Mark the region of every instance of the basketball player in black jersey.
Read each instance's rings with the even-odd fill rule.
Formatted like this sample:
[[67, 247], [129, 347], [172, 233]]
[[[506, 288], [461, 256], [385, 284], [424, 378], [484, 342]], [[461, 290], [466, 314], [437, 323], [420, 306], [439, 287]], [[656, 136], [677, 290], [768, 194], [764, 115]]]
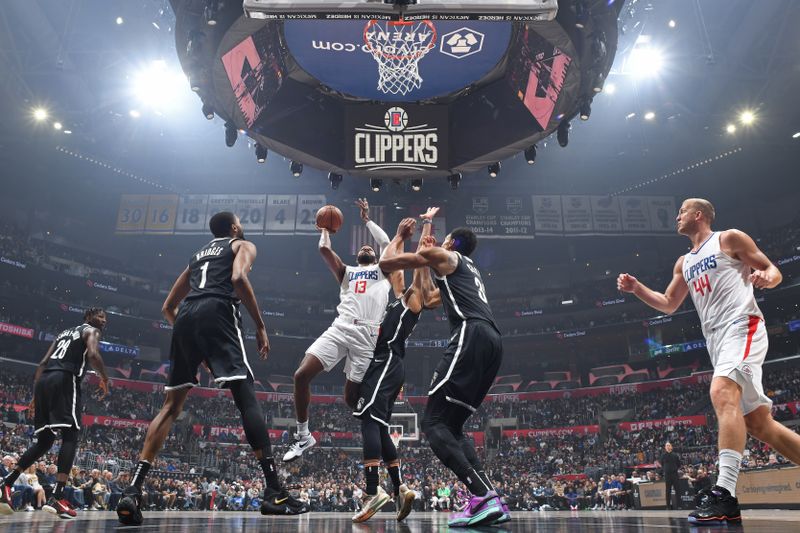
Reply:
[[107, 321], [106, 313], [101, 308], [92, 308], [85, 311], [83, 324], [63, 331], [54, 340], [36, 370], [34, 378], [34, 398], [30, 405], [34, 410], [34, 433], [37, 441], [20, 458], [16, 467], [3, 481], [0, 497], [0, 514], [11, 514], [11, 488], [21, 473], [49, 451], [56, 439], [57, 431], [61, 433], [62, 441], [57, 463], [56, 488], [43, 509], [66, 519], [74, 518], [77, 514], [63, 494], [64, 488], [76, 454], [82, 409], [81, 396], [81, 384], [87, 361], [100, 377], [100, 399], [108, 393], [108, 380], [102, 358], [99, 353], [99, 341], [101, 332]]
[[[406, 340], [412, 333], [423, 309], [437, 307], [440, 303], [438, 296], [439, 292], [433, 284], [428, 267], [415, 269], [411, 286], [406, 290], [403, 277], [395, 275], [390, 277], [395, 300], [389, 303], [380, 327], [373, 358], [360, 385], [354, 416], [360, 418], [363, 441], [364, 468], [366, 481], [366, 497], [363, 508], [353, 517], [353, 521], [358, 523], [367, 521], [390, 500], [390, 496], [379, 486], [378, 467], [382, 458], [393, 484], [397, 508], [397, 520], [401, 521], [410, 513], [415, 496], [401, 481], [399, 454], [389, 435], [389, 427], [394, 403], [405, 381], [404, 357]], [[413, 218], [407, 218], [400, 223], [395, 237], [388, 246], [383, 258], [393, 257], [403, 251], [404, 240], [413, 234], [416, 222]], [[430, 208], [422, 217], [423, 231], [417, 251], [433, 244], [427, 241], [430, 235], [432, 221], [439, 208]]]
[[387, 272], [413, 268], [431, 267], [451, 326], [451, 341], [433, 376], [422, 424], [423, 429], [434, 453], [467, 487], [474, 495], [463, 511], [452, 515], [449, 524], [452, 528], [496, 524], [508, 521], [510, 517], [503, 503], [494, 491], [471, 443], [463, 433], [463, 426], [469, 416], [477, 410], [495, 379], [502, 360], [502, 340], [490, 307], [480, 273], [469, 257], [477, 245], [476, 235], [469, 228], [457, 228], [450, 233], [441, 247], [424, 248], [416, 253], [406, 253], [380, 260], [380, 267]]
[[265, 360], [270, 349], [267, 333], [248, 275], [256, 257], [256, 246], [245, 240], [239, 218], [230, 212], [220, 212], [211, 217], [209, 224], [215, 238], [192, 255], [188, 266], [175, 282], [162, 308], [165, 318], [173, 327], [169, 373], [164, 406], [149, 426], [139, 463], [133, 471], [131, 482], [117, 508], [118, 518], [123, 524], [138, 525], [142, 523], [141, 490], [145, 477], [182, 409], [190, 388], [196, 386], [198, 366], [204, 362], [220, 387], [230, 388], [236, 406], [241, 413], [244, 431], [266, 478], [266, 486], [261, 509], [262, 514], [300, 514], [308, 511], [304, 504], [288, 495], [281, 485], [277, 475], [264, 416], [255, 394], [254, 377], [244, 348], [239, 303], [243, 303], [257, 327], [256, 337], [259, 354]]

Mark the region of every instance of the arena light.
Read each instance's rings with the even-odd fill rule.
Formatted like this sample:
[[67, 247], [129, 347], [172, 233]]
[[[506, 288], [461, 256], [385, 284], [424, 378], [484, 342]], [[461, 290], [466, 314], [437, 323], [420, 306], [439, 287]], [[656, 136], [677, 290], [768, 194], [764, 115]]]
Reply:
[[422, 188], [423, 183], [423, 179], [421, 178], [416, 178], [411, 180], [411, 189], [416, 192], [419, 192]]
[[571, 128], [571, 125], [569, 121], [562, 121], [559, 125], [557, 131], [557, 141], [561, 147], [566, 147], [569, 142], [569, 132]]
[[228, 147], [233, 147], [237, 141], [238, 135], [238, 131], [235, 126], [229, 122], [225, 122], [225, 142]]
[[529, 147], [524, 153], [526, 160], [529, 165], [533, 165], [535, 163], [537, 155], [537, 146], [534, 144]]
[[500, 162], [496, 162], [489, 165], [487, 170], [490, 178], [496, 178], [499, 174], [502, 166]]
[[571, 305], [575, 302], [571, 299], [566, 299], [561, 302], [562, 305]]
[[800, 138], [800, 131], [799, 131], [795, 133], [794, 133], [792, 137], [793, 139], [797, 139]]
[[450, 186], [452, 190], [458, 190], [459, 186], [462, 179], [462, 173], [455, 173], [450, 175], [449, 175], [447, 179]]
[[750, 125], [754, 123], [756, 118], [754, 112], [750, 110], [746, 110], [741, 113], [739, 118], [741, 123], [745, 125]]
[[295, 178], [299, 178], [301, 175], [303, 171], [303, 164], [295, 161], [291, 161], [290, 166], [290, 170], [292, 174]]
[[266, 161], [268, 152], [267, 148], [259, 143], [256, 143], [255, 148], [255, 153], [258, 163], [263, 163]]
[[47, 119], [49, 114], [46, 108], [39, 107], [34, 109], [32, 113], [33, 117], [36, 121], [41, 122]]
[[181, 72], [170, 68], [164, 60], [155, 60], [133, 75], [132, 89], [136, 98], [143, 106], [160, 111], [168, 111], [174, 108], [176, 104], [185, 93], [187, 82], [186, 76]]
[[726, 126], [726, 130], [728, 134], [734, 134], [737, 130], [736, 125], [732, 123], [730, 123]]
[[58, 131], [62, 130], [63, 126], [61, 122], [55, 122], [53, 125], [54, 129]]
[[383, 183], [382, 179], [378, 178], [371, 178], [370, 181], [370, 187], [373, 192], [378, 192], [381, 190]]
[[668, 27], [673, 29], [675, 28], [677, 24], [675, 20], [674, 19], [670, 19], [668, 23]]
[[331, 186], [331, 188], [335, 190], [338, 189], [343, 179], [343, 177], [341, 174], [330, 172], [328, 176]]
[[141, 117], [141, 113], [140, 111], [135, 109], [131, 109], [130, 111], [129, 109], [129, 116], [136, 119]]
[[664, 64], [664, 60], [662, 52], [651, 45], [651, 37], [648, 35], [640, 35], [628, 56], [624, 71], [638, 78], [654, 77], [659, 74]]
[[582, 121], [586, 121], [590, 118], [591, 114], [591, 102], [587, 101], [583, 101], [580, 106], [580, 118]]
[[615, 94], [616, 90], [616, 85], [613, 83], [608, 83], [603, 89], [603, 93], [611, 95]]
[[210, 104], [206, 103], [204, 103], [202, 107], [202, 112], [204, 116], [207, 120], [213, 120], [215, 113], [214, 109]]
[[651, 111], [650, 111], [646, 113], [645, 112], [644, 119], [650, 121], [654, 120], [656, 116], [655, 112]]
[[124, 21], [123, 17], [119, 16], [118, 16], [115, 21], [117, 25], [121, 25], [125, 22]]

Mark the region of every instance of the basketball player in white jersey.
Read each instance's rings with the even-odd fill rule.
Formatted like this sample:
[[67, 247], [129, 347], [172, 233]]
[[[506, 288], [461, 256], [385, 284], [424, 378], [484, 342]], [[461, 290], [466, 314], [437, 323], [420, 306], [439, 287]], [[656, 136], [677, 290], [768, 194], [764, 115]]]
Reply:
[[[332, 370], [342, 359], [346, 359], [344, 370], [346, 376], [345, 393], [346, 403], [353, 409], [358, 398], [359, 386], [371, 362], [376, 344], [380, 323], [387, 306], [391, 287], [390, 282], [378, 266], [378, 256], [371, 246], [363, 245], [357, 253], [357, 266], [346, 266], [332, 249], [328, 230], [322, 228], [318, 248], [340, 287], [340, 302], [334, 322], [307, 350], [304, 358], [294, 375], [294, 393], [297, 422], [295, 440], [283, 457], [283, 461], [288, 462], [298, 458], [317, 442], [308, 428], [308, 411], [311, 398], [310, 383], [320, 372]], [[369, 205], [366, 199], [359, 199], [356, 203], [361, 211], [361, 217], [371, 234], [382, 250], [386, 248], [390, 241], [387, 234], [374, 222], [369, 219]]]
[[688, 199], [683, 202], [676, 219], [678, 232], [692, 240], [692, 250], [675, 262], [672, 280], [664, 293], [654, 292], [628, 273], [620, 274], [617, 281], [618, 289], [635, 295], [650, 306], [669, 315], [678, 309], [689, 293], [698, 312], [714, 371], [710, 392], [711, 399], [719, 424], [719, 472], [716, 485], [701, 492], [696, 509], [688, 518], [693, 523], [739, 522], [741, 518], [736, 492], [738, 473], [748, 433], [757, 439], [768, 444], [796, 464], [800, 464], [800, 437], [771, 417], [771, 401], [764, 393], [762, 383], [762, 366], [767, 352], [768, 342], [763, 316], [755, 300], [753, 288], [766, 289], [776, 287], [782, 280], [782, 275], [748, 235], [735, 229], [717, 232], [710, 229], [716, 215], [713, 205], [705, 199]]

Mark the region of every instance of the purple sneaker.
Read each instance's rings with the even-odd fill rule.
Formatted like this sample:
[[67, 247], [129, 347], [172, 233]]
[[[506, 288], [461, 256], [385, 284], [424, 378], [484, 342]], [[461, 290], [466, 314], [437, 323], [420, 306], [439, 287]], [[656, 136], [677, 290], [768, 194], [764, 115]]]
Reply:
[[492, 524], [503, 517], [504, 513], [501, 501], [495, 492], [489, 492], [484, 497], [472, 496], [464, 510], [453, 514], [448, 522], [448, 527], [465, 527]]
[[506, 523], [511, 520], [510, 510], [507, 505], [507, 504], [503, 498], [499, 497], [499, 500], [501, 504], [501, 509], [503, 513], [501, 517], [495, 520], [491, 525], [498, 525]]

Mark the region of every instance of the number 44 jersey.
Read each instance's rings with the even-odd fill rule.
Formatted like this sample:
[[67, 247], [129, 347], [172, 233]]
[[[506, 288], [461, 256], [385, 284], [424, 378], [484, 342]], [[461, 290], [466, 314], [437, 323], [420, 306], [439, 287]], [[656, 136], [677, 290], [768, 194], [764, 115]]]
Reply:
[[232, 282], [232, 272], [235, 255], [232, 249], [232, 243], [241, 239], [226, 237], [214, 239], [204, 246], [193, 255], [189, 263], [190, 279], [190, 292], [185, 299], [192, 299], [209, 296], [223, 297], [238, 301]]
[[716, 329], [746, 316], [763, 317], [754, 297], [753, 287], [749, 279], [751, 268], [744, 263], [727, 255], [720, 247], [720, 232], [714, 232], [698, 249], [685, 255], [683, 263], [683, 275], [701, 322], [703, 333], [707, 337]]

